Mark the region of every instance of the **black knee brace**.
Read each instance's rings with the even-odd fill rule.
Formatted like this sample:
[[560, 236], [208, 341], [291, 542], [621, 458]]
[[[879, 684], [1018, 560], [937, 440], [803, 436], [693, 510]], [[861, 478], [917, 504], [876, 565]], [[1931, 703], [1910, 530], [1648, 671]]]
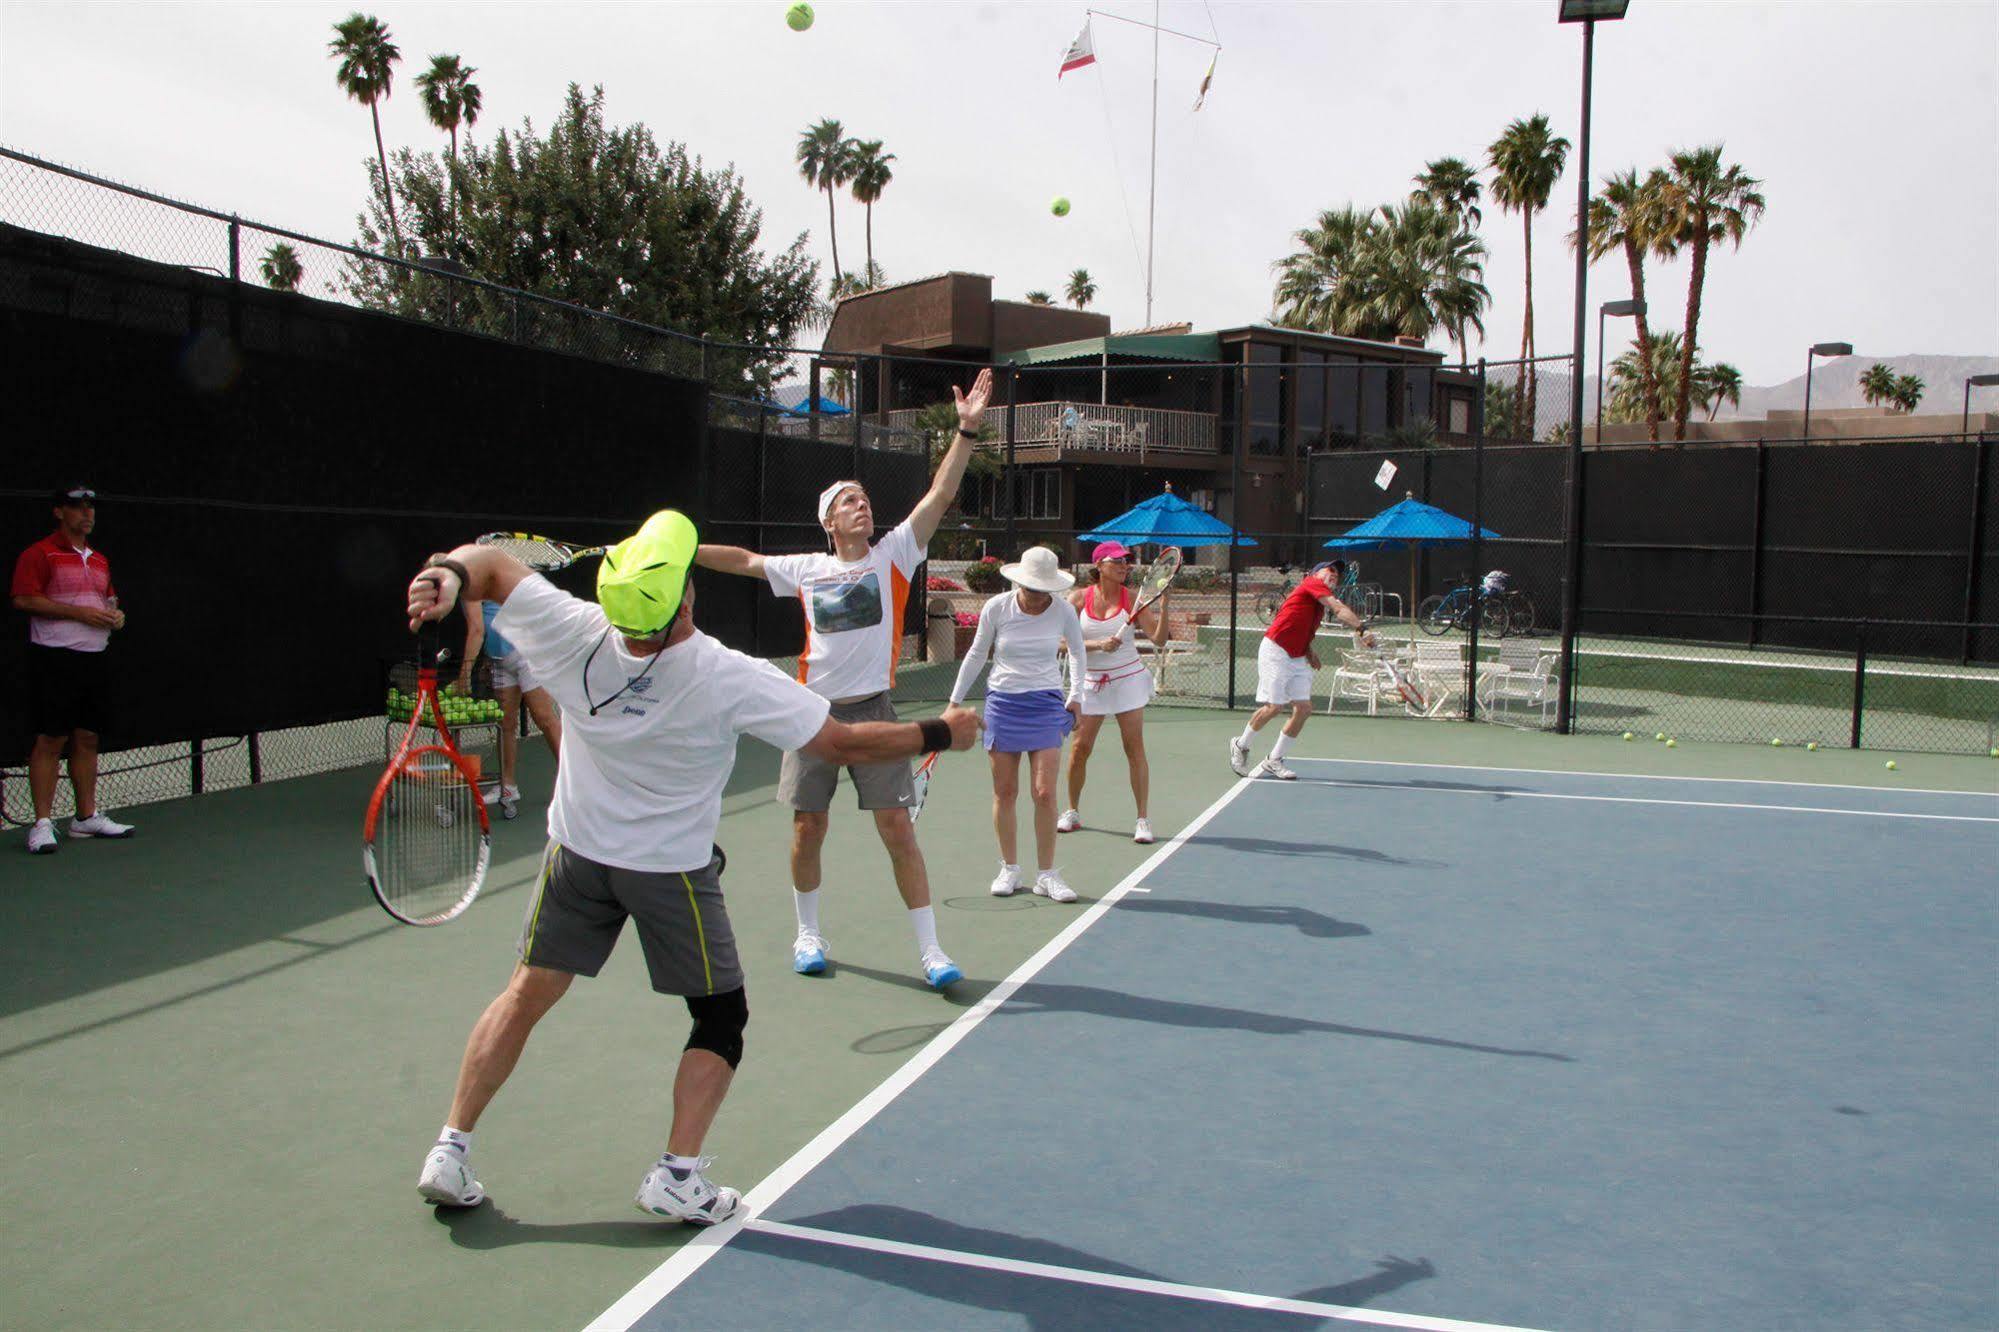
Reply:
[[689, 996], [684, 1000], [694, 1021], [685, 1049], [703, 1049], [718, 1055], [733, 1069], [739, 1065], [744, 1046], [743, 1037], [749, 1014], [744, 990], [740, 987], [729, 992], [706, 996]]

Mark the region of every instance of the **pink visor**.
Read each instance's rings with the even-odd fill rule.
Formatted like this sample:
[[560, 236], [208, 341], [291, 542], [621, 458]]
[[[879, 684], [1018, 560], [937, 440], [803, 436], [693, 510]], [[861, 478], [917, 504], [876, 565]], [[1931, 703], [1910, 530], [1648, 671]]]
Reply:
[[1094, 548], [1091, 559], [1092, 564], [1109, 559], [1130, 559], [1131, 555], [1128, 549], [1117, 541], [1108, 541], [1099, 544]]

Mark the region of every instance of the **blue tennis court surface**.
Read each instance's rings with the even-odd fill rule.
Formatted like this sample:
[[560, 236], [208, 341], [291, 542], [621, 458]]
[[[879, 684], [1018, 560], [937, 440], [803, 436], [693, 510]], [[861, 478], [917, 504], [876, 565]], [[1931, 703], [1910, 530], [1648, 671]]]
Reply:
[[1721, 1329], [1990, 1327], [1999, 1324], [1992, 1263], [1999, 1218], [1996, 953], [1999, 796], [1299, 759], [1300, 782], [1244, 782], [750, 1196], [751, 1219], [701, 1236], [601, 1318], [596, 1327], [1296, 1327]]

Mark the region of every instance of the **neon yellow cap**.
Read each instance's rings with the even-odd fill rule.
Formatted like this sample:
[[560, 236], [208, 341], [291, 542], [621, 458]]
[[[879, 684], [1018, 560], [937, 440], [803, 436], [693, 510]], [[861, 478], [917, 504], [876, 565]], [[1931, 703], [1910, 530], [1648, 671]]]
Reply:
[[629, 637], [654, 638], [671, 624], [680, 607], [698, 543], [697, 528], [684, 514], [670, 509], [654, 513], [635, 534], [607, 550], [600, 565], [597, 583], [598, 600], [612, 626]]

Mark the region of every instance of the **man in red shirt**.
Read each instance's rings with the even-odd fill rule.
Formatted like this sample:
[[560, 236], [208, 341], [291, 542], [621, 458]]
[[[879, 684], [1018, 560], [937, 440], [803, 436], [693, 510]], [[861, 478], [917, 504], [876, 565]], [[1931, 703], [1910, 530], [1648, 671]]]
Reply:
[[30, 853], [53, 853], [58, 847], [51, 816], [64, 746], [69, 748], [69, 774], [75, 798], [75, 814], [68, 829], [70, 838], [124, 838], [135, 829], [113, 820], [96, 806], [97, 753], [106, 710], [107, 678], [105, 651], [112, 632], [123, 627], [126, 616], [118, 609], [107, 558], [88, 544], [95, 522], [95, 492], [86, 485], [61, 488], [52, 497], [56, 527], [50, 536], [23, 551], [16, 564], [11, 585], [12, 605], [30, 616], [28, 674], [31, 718], [37, 733], [28, 764], [35, 819], [26, 842]]
[[1231, 769], [1240, 776], [1250, 776], [1250, 744], [1255, 734], [1288, 707], [1290, 715], [1268, 756], [1255, 770], [1258, 775], [1293, 781], [1297, 776], [1282, 760], [1311, 714], [1312, 673], [1322, 665], [1311, 644], [1324, 615], [1329, 612], [1362, 636], [1371, 646], [1375, 637], [1367, 632], [1364, 619], [1336, 598], [1333, 591], [1344, 578], [1345, 562], [1337, 560], [1315, 567], [1285, 599], [1259, 644], [1257, 700], [1260, 705], [1239, 737], [1229, 740]]

